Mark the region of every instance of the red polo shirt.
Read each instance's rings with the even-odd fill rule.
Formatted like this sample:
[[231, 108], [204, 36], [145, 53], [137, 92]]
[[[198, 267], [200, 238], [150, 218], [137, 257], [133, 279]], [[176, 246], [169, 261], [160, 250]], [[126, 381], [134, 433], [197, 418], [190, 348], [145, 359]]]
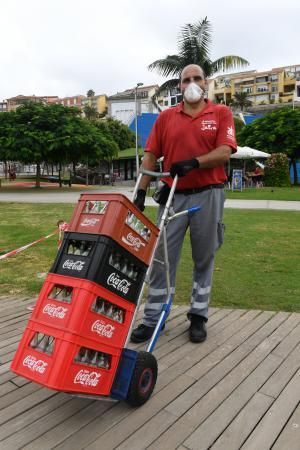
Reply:
[[[217, 105], [206, 99], [206, 107], [194, 118], [183, 112], [183, 102], [175, 107], [161, 112], [154, 125], [146, 144], [145, 150], [152, 153], [158, 158], [164, 156], [164, 171], [169, 171], [172, 163], [178, 161], [191, 159], [207, 153], [222, 145], [228, 145], [236, 152], [235, 131], [233, 117], [230, 109], [224, 105]], [[177, 189], [183, 189], [203, 187], [212, 184], [219, 184], [224, 183], [227, 179], [223, 165], [213, 168], [193, 169], [187, 176], [183, 177], [178, 180]], [[170, 186], [172, 181], [169, 178], [165, 180]]]

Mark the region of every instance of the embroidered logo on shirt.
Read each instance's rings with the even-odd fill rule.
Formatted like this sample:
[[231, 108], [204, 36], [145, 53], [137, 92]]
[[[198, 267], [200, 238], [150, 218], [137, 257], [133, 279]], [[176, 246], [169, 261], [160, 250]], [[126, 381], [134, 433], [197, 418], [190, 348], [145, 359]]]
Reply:
[[202, 131], [216, 131], [217, 129], [217, 124], [215, 120], [202, 120], [201, 132]]
[[234, 139], [234, 130], [232, 126], [231, 127], [227, 127], [227, 138], [232, 139]]

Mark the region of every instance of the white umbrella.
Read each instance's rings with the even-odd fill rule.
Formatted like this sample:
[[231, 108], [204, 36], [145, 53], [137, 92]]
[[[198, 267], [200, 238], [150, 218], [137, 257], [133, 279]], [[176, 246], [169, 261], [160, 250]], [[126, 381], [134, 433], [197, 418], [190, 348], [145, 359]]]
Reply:
[[269, 158], [271, 155], [265, 152], [260, 151], [249, 147], [241, 147], [237, 146], [237, 152], [231, 155], [231, 158], [236, 159], [250, 159], [265, 158]]

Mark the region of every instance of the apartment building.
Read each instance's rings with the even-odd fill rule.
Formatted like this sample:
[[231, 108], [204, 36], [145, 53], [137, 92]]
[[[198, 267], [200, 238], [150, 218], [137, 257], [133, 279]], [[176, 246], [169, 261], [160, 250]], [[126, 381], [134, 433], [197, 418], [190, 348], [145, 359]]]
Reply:
[[20, 95], [13, 97], [6, 100], [7, 106], [7, 112], [15, 110], [21, 105], [28, 101], [35, 102], [40, 102], [50, 104], [50, 103], [54, 103], [58, 100], [58, 96], [34, 96], [36, 95], [29, 96]]
[[291, 103], [294, 101], [300, 101], [300, 65], [275, 68], [268, 71], [260, 72], [255, 70], [218, 76], [212, 79], [209, 85], [208, 97], [213, 101], [229, 104], [233, 101], [235, 93], [246, 92], [253, 106], [258, 105], [263, 105], [283, 103]]
[[82, 109], [86, 106], [92, 107], [96, 110], [98, 114], [106, 114], [107, 110], [107, 96], [104, 94], [98, 94], [100, 95], [96, 95], [89, 97], [84, 97], [81, 99]]
[[4, 102], [0, 102], [0, 112], [6, 112], [7, 110], [7, 102], [3, 101]]
[[151, 85], [147, 86], [140, 86], [136, 88], [128, 89], [108, 97], [108, 115], [122, 122], [127, 125], [131, 123], [135, 115], [135, 91], [136, 93], [137, 107], [137, 111], [138, 115], [145, 113], [154, 113], [158, 112], [158, 108], [154, 101], [153, 102], [153, 97], [158, 89], [158, 85]]
[[58, 100], [54, 102], [58, 104], [62, 104], [63, 106], [76, 107], [81, 109], [82, 107], [82, 102], [85, 98], [85, 96], [81, 95], [78, 95], [74, 96], [70, 96], [56, 99]]

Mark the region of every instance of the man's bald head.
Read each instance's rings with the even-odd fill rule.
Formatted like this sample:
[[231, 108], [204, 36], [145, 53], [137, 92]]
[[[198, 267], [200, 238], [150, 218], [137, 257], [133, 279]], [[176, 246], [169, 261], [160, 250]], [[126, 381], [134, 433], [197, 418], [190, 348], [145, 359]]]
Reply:
[[181, 83], [183, 79], [183, 78], [192, 72], [192, 73], [196, 73], [202, 76], [203, 79], [205, 79], [205, 75], [204, 71], [201, 66], [200, 66], [196, 64], [190, 64], [186, 66], [185, 66], [182, 71], [181, 74]]

